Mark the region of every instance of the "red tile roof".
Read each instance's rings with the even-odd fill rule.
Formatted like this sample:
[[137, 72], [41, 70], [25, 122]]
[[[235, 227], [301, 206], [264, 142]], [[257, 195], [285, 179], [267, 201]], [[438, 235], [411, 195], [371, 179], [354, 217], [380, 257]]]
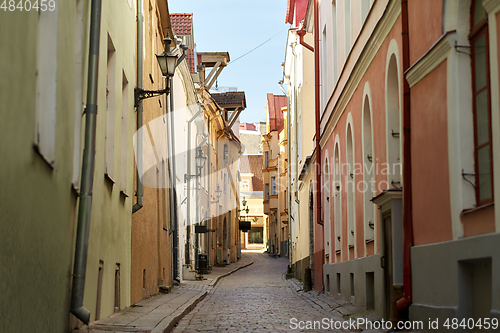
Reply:
[[263, 165], [263, 156], [261, 155], [248, 155], [250, 167], [250, 169], [254, 176], [253, 175], [252, 181], [253, 187], [253, 191], [263, 191], [264, 188], [263, 183], [262, 167]]
[[282, 107], [286, 107], [287, 103], [286, 96], [282, 95], [274, 95], [268, 92], [267, 97], [267, 108], [270, 131], [276, 131], [280, 132], [284, 127], [284, 117], [281, 111]]
[[263, 155], [242, 155], [240, 159], [240, 169], [241, 173], [253, 173], [252, 181], [252, 185], [253, 191], [263, 191], [264, 186], [263, 185], [262, 167], [263, 165]]
[[211, 95], [218, 105], [225, 108], [238, 105], [239, 106], [246, 108], [246, 103], [245, 92], [241, 91], [240, 92], [236, 92], [216, 93], [212, 93]]
[[256, 130], [256, 125], [253, 123], [240, 123], [239, 128], [241, 130], [257, 131]]
[[188, 49], [187, 52], [187, 57], [186, 57], [190, 70], [191, 73], [196, 73], [195, 66], [194, 50], [192, 49]]
[[170, 16], [172, 27], [176, 35], [191, 35], [192, 33], [193, 21], [193, 14], [191, 13], [177, 13], [173, 14], [170, 14]]

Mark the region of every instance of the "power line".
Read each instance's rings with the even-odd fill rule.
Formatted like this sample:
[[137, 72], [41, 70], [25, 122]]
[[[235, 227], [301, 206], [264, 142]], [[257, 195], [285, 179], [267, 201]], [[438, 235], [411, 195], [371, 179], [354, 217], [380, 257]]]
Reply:
[[273, 36], [268, 39], [264, 42], [254, 48], [241, 56], [237, 58], [236, 59], [229, 62], [228, 65], [232, 64], [236, 61], [242, 58], [256, 50], [271, 40], [275, 37], [282, 33], [284, 31], [288, 29], [289, 28], [285, 28]]

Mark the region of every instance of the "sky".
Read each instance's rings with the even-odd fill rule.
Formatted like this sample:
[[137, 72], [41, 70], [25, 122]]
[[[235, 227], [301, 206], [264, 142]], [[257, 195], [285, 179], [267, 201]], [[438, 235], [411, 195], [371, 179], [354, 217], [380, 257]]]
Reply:
[[[287, 32], [289, 25], [285, 23], [286, 9], [286, 0], [168, 0], [168, 4], [170, 13], [193, 13], [194, 37], [198, 52], [229, 52], [231, 62], [223, 69], [218, 79], [218, 87], [237, 87], [239, 91], [245, 91], [247, 107], [240, 115], [240, 122], [251, 122], [266, 121], [266, 93], [283, 94], [277, 82], [283, 78], [281, 64], [284, 60]], [[242, 58], [235, 60], [271, 38], [268, 42]]]

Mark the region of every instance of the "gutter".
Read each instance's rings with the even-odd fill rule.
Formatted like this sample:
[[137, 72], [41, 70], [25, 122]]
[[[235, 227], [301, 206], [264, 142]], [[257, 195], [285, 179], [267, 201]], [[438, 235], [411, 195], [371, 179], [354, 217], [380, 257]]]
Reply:
[[[171, 144], [170, 153], [171, 154], [170, 161], [171, 178], [170, 191], [170, 199], [171, 229], [173, 225], [173, 280], [179, 280], [178, 263], [178, 255], [179, 251], [178, 246], [178, 226], [177, 205], [176, 184], [177, 180], [176, 171], [175, 152], [174, 115], [174, 106], [173, 83], [173, 78], [169, 78], [170, 82], [170, 92], [169, 96], [170, 100], [170, 121], [168, 125], [170, 125], [170, 146]], [[185, 53], [181, 57], [185, 57]]]
[[[187, 223], [187, 231], [186, 235], [187, 243], [187, 255], [185, 259], [185, 263], [189, 265], [191, 262], [190, 253], [191, 223], [190, 218], [191, 220], [191, 214], [190, 210], [191, 206], [191, 199], [190, 186], [191, 184], [190, 177], [188, 176], [186, 179], [187, 187], [187, 213], [186, 217]], [[188, 120], [187, 125], [188, 130], [187, 137], [187, 171], [190, 176], [191, 174], [191, 123], [203, 112], [200, 110], [193, 115], [191, 119]]]
[[[397, 301], [398, 320], [404, 320], [408, 318], [408, 309], [412, 302], [412, 282], [411, 259], [411, 248], [413, 244], [412, 201], [411, 161], [411, 121], [410, 114], [411, 108], [410, 89], [408, 81], [404, 78], [403, 83], [404, 94], [403, 109], [403, 129], [404, 133], [403, 140], [403, 233], [403, 297]], [[402, 25], [403, 73], [406, 73], [410, 66], [410, 58], [409, 53], [410, 49], [409, 40], [409, 31], [408, 0], [401, 0]]]
[[86, 117], [85, 134], [85, 142], [82, 160], [81, 189], [79, 204], [73, 275], [71, 299], [71, 313], [84, 323], [88, 325], [90, 318], [90, 313], [83, 305], [88, 249], [88, 242], [92, 202], [92, 196], [95, 162], [95, 148], [96, 126], [98, 106], [97, 102], [99, 54], [101, 14], [101, 0], [92, 0], [90, 22], [89, 51], [87, 97], [85, 112]]
[[[143, 207], [143, 185], [140, 178], [139, 170], [142, 170], [143, 156], [143, 146], [142, 133], [141, 129], [143, 125], [143, 104], [141, 100], [137, 106], [137, 142], [136, 165], [136, 187], [137, 185], [136, 192], [137, 201], [132, 208], [132, 213], [136, 212]], [[143, 51], [144, 20], [143, 11], [143, 0], [137, 0], [137, 72], [137, 89], [143, 89], [143, 57], [142, 59]]]
[[[281, 89], [285, 95], [287, 99], [287, 156], [288, 180], [289, 188], [291, 185], [291, 151], [290, 130], [290, 119], [291, 121], [290, 112], [290, 101], [289, 97], [287, 93], [283, 87], [283, 81], [279, 81], [279, 85]], [[293, 252], [291, 251], [292, 247], [291, 245], [292, 241], [290, 236], [291, 232], [291, 228], [287, 228], [289, 229], [289, 256], [290, 268], [293, 263]], [[291, 204], [291, 191], [289, 190], [286, 200], [287, 200], [288, 214], [291, 218], [291, 211], [292, 213]], [[291, 222], [290, 217], [289, 220]]]
[[[320, 133], [320, 116], [321, 118], [320, 109], [320, 78], [319, 44], [319, 0], [314, 0], [314, 46], [315, 84], [315, 141], [316, 159], [315, 164], [316, 186], [316, 200], [315, 204], [316, 210], [316, 223], [324, 228], [321, 212], [322, 211], [321, 178], [321, 158]], [[324, 255], [322, 255], [323, 259], [320, 263], [316, 263], [320, 271], [321, 280], [323, 286], [323, 271], [322, 267], [324, 259]]]
[[300, 39], [300, 45], [304, 46], [305, 47], [309, 50], [313, 52], [314, 52], [314, 47], [313, 47], [305, 42], [304, 39], [304, 37], [306, 33], [303, 26], [303, 28], [299, 30], [296, 32]]

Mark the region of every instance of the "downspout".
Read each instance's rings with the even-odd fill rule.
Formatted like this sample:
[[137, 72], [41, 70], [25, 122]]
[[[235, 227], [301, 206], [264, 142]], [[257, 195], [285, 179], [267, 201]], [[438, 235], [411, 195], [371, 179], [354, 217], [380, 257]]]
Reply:
[[311, 51], [314, 52], [314, 48], [310, 45], [308, 44], [304, 41], [304, 37], [306, 33], [306, 32], [303, 27], [302, 29], [297, 31], [297, 35], [299, 36], [300, 45], [304, 46], [305, 47]]
[[[143, 125], [143, 106], [142, 101], [139, 101], [137, 108], [137, 142], [136, 165], [136, 193], [137, 201], [132, 208], [132, 213], [136, 212], [143, 207], [143, 185], [139, 174], [139, 170], [142, 170], [143, 158], [143, 149], [142, 130], [140, 130]], [[137, 77], [137, 89], [143, 89], [143, 34], [144, 36], [143, 25], [144, 20], [143, 11], [143, 0], [137, 0], [137, 71], [136, 69]]]
[[81, 189], [78, 214], [78, 220], [76, 240], [71, 299], [71, 313], [84, 323], [88, 324], [90, 320], [90, 313], [83, 305], [87, 261], [88, 249], [88, 242], [91, 212], [93, 183], [95, 164], [95, 146], [97, 111], [98, 110], [97, 101], [100, 32], [101, 14], [101, 0], [93, 0], [91, 6], [89, 46], [88, 81], [87, 90], [87, 99], [85, 111], [86, 118], [85, 133], [85, 143], [82, 160]]
[[[311, 284], [314, 285], [314, 232], [314, 228], [311, 228], [309, 242], [310, 240], [310, 256], [311, 280]], [[312, 52], [314, 52], [314, 48], [308, 44], [304, 41], [304, 37], [306, 33], [306, 32], [303, 27], [302, 29], [298, 30], [297, 33], [298, 34], [300, 38], [299, 40], [301, 45], [303, 46]], [[315, 60], [315, 71], [316, 69], [316, 65], [320, 63], [318, 62], [320, 61], [316, 62], [316, 57]], [[319, 40], [318, 43], [317, 45], [315, 40], [315, 46], [319, 48]], [[320, 105], [318, 101], [315, 101], [316, 105]], [[308, 208], [310, 204], [309, 201], [311, 199], [308, 199]], [[312, 227], [314, 227], [314, 222], [312, 222]], [[317, 28], [316, 24], [315, 26], [315, 30]], [[315, 89], [315, 91], [319, 91], [318, 89]], [[315, 73], [315, 78], [317, 74], [318, 73]], [[319, 151], [316, 146], [317, 151], [320, 152]], [[311, 230], [312, 232], [312, 237], [311, 234]], [[316, 135], [318, 135], [317, 132]]]
[[[403, 297], [397, 301], [398, 319], [404, 319], [408, 316], [406, 311], [412, 302], [412, 282], [411, 259], [411, 248], [413, 244], [412, 204], [411, 160], [411, 109], [410, 88], [406, 78], [403, 81], [404, 94], [403, 115], [403, 128], [404, 132], [403, 141], [403, 228], [404, 235], [403, 244]], [[410, 63], [409, 50], [410, 52], [409, 36], [408, 0], [401, 0], [402, 26], [403, 66], [403, 74], [409, 69]]]
[[[290, 132], [290, 100], [289, 96], [283, 87], [283, 80], [278, 82], [281, 89], [285, 95], [287, 99], [287, 155], [288, 164], [287, 162], [288, 182], [290, 188], [291, 185], [291, 154], [290, 147], [291, 149]], [[290, 225], [291, 223], [291, 192], [289, 189], [286, 201], [287, 199], [287, 206], [289, 211], [288, 214], [288, 220]], [[289, 244], [290, 252], [289, 250], [290, 255], [289, 258], [290, 268], [293, 262], [291, 247], [291, 237], [289, 237], [289, 241], [290, 245]], [[291, 228], [289, 228], [289, 236], [291, 233]]]
[[187, 189], [187, 216], [186, 214], [187, 222], [187, 231], [186, 235], [187, 243], [187, 257], [185, 258], [190, 265], [190, 235], [191, 229], [190, 220], [191, 216], [190, 212], [191, 204], [190, 182], [191, 168], [191, 123], [200, 115], [202, 111], [200, 110], [188, 121], [188, 125], [187, 152], [187, 168], [188, 176], [186, 177]]
[[[315, 164], [316, 186], [316, 200], [315, 204], [316, 208], [316, 222], [323, 228], [323, 223], [321, 213], [322, 208], [321, 181], [321, 158], [320, 135], [320, 87], [319, 50], [319, 0], [314, 0], [314, 45], [315, 85], [315, 141], [316, 159]], [[318, 272], [321, 276], [323, 282], [322, 265], [325, 256], [321, 256], [324, 258], [320, 262], [316, 263], [319, 267]]]
[[171, 228], [173, 222], [173, 276], [174, 280], [179, 280], [178, 267], [178, 224], [177, 207], [176, 184], [177, 177], [176, 174], [175, 149], [174, 118], [174, 111], [173, 78], [169, 78], [170, 94], [169, 93], [170, 103], [170, 109], [168, 110], [170, 115], [169, 129], [170, 133], [170, 157], [171, 179], [170, 187], [171, 187], [170, 193], [171, 215]]

